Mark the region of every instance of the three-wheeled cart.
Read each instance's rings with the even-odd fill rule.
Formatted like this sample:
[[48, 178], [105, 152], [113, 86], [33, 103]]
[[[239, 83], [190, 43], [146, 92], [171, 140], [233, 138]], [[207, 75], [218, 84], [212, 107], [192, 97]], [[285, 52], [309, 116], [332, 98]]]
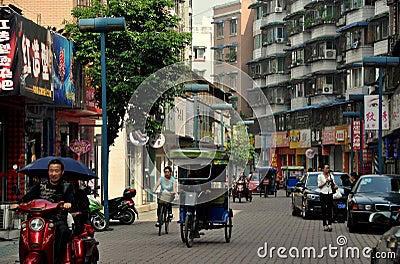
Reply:
[[304, 166], [282, 166], [281, 168], [283, 175], [285, 184], [286, 196], [289, 197], [293, 190], [293, 189], [303, 176], [304, 174]]
[[277, 169], [272, 167], [259, 167], [255, 169], [253, 173], [254, 177], [260, 179], [258, 188], [259, 190], [260, 198], [264, 193], [264, 197], [268, 197], [268, 195], [274, 195], [276, 198], [277, 192], [277, 184], [276, 180], [277, 176]]
[[181, 149], [169, 151], [169, 158], [172, 159], [175, 165], [179, 166], [178, 173], [178, 190], [180, 193], [180, 209], [179, 216], [180, 230], [182, 242], [186, 243], [187, 247], [192, 247], [194, 239], [200, 237], [200, 230], [224, 229], [225, 242], [229, 243], [231, 239], [232, 229], [232, 220], [233, 214], [232, 210], [229, 206], [228, 187], [230, 180], [227, 176], [226, 170], [228, 165], [229, 157], [226, 152], [213, 150], [199, 149]]

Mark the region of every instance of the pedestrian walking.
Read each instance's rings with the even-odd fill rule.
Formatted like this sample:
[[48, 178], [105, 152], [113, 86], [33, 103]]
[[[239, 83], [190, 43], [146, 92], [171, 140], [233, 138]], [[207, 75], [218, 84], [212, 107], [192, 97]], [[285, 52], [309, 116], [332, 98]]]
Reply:
[[353, 188], [357, 182], [359, 178], [359, 174], [358, 176], [357, 172], [351, 172], [350, 175], [351, 185], [351, 189], [353, 189]]
[[324, 164], [322, 173], [318, 175], [318, 186], [320, 190], [320, 198], [322, 215], [323, 223], [323, 230], [331, 232], [332, 230], [332, 215], [333, 197], [333, 193], [337, 190], [337, 186], [334, 182], [330, 169], [329, 164]]

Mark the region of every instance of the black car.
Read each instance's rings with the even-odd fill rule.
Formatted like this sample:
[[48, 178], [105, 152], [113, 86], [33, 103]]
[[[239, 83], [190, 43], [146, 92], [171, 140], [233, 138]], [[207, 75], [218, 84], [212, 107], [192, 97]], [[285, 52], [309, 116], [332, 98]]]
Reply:
[[[350, 232], [354, 232], [362, 226], [376, 225], [375, 223], [371, 223], [369, 220], [370, 215], [374, 212], [381, 212], [388, 211], [396, 214], [400, 208], [400, 175], [363, 175], [358, 181], [351, 192], [348, 197], [347, 206], [348, 210], [347, 217], [347, 226]], [[386, 228], [390, 228], [390, 225], [387, 225]], [[385, 226], [380, 225], [384, 228]]]
[[[318, 186], [318, 176], [322, 172], [307, 172], [296, 185], [293, 190], [292, 197], [292, 215], [301, 215], [304, 219], [309, 218], [312, 214], [316, 215], [320, 215], [321, 211], [320, 196], [319, 197], [320, 192]], [[344, 222], [346, 218], [346, 206], [347, 196], [351, 190], [351, 182], [348, 174], [341, 172], [334, 172], [333, 175], [335, 183], [337, 184], [342, 195], [340, 199], [334, 201], [333, 216], [336, 221]]]

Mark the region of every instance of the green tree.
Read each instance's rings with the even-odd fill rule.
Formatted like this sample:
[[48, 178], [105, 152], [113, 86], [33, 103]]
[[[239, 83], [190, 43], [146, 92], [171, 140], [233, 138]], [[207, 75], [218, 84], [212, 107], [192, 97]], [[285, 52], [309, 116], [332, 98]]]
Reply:
[[[126, 25], [126, 30], [106, 33], [107, 105], [109, 145], [113, 144], [119, 130], [122, 126], [128, 103], [132, 95], [140, 84], [153, 73], [169, 65], [182, 61], [182, 50], [190, 44], [191, 38], [190, 33], [180, 33], [176, 30], [179, 26], [180, 18], [171, 14], [168, 10], [174, 7], [174, 1], [170, 0], [108, 0], [106, 5], [97, 0], [93, 0], [90, 7], [81, 8], [77, 7], [72, 10], [72, 14], [75, 19], [102, 17], [125, 17]], [[76, 49], [76, 61], [87, 66], [85, 72], [87, 82], [89, 86], [96, 88], [95, 99], [101, 108], [101, 66], [100, 33], [81, 33], [76, 22], [65, 21], [64, 35], [74, 40]], [[151, 112], [144, 114], [149, 117], [146, 123], [146, 132], [153, 133], [161, 129], [161, 121], [156, 118], [165, 106], [172, 103], [174, 98], [180, 91], [174, 88], [161, 95], [157, 102], [147, 102], [152, 105]]]
[[248, 161], [254, 157], [255, 152], [255, 148], [251, 143], [250, 138], [252, 135], [247, 133], [247, 127], [243, 124], [237, 123], [239, 124], [234, 125], [232, 134], [233, 138], [230, 143], [229, 147], [231, 151], [231, 159], [235, 167], [235, 175], [237, 175], [237, 171], [238, 167], [243, 167], [243, 168], [247, 165]]

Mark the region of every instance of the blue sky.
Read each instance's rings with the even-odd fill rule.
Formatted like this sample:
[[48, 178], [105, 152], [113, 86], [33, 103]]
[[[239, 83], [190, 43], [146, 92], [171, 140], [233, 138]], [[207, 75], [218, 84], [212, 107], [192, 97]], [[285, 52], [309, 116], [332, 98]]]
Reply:
[[193, 14], [193, 22], [196, 23], [200, 23], [203, 16], [212, 16], [212, 8], [213, 6], [225, 3], [231, 2], [233, 0], [193, 0], [192, 4]]

